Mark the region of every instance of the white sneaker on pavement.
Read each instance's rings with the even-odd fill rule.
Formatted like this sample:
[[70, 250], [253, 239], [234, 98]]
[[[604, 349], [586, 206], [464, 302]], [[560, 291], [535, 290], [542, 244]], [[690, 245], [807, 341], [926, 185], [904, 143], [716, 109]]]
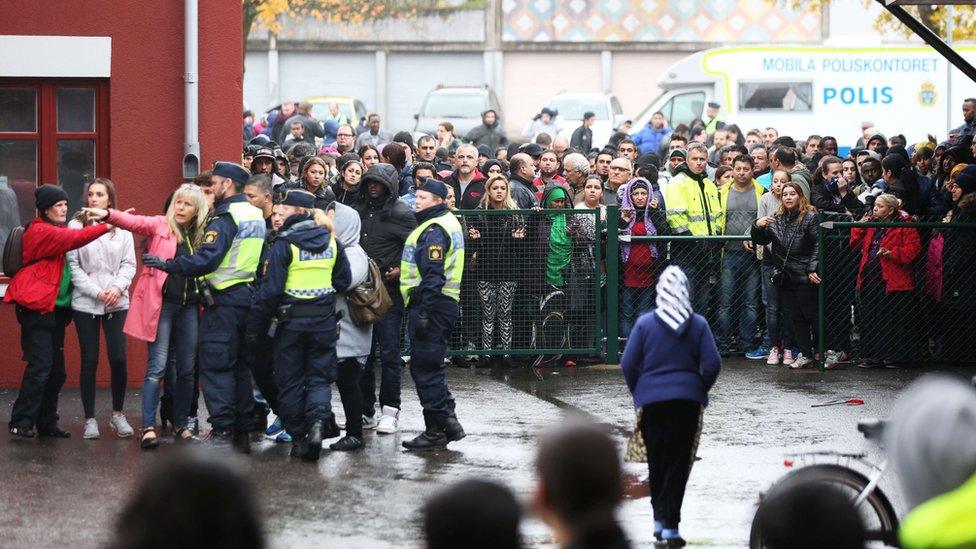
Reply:
[[791, 349], [785, 349], [783, 352], [782, 363], [788, 366], [792, 364], [794, 360], [794, 356]]
[[778, 347], [773, 347], [770, 351], [767, 360], [767, 365], [775, 366], [780, 364], [781, 358], [780, 351]]
[[90, 440], [96, 440], [100, 438], [99, 428], [98, 427], [97, 420], [94, 418], [86, 419], [85, 424], [83, 439]]
[[399, 409], [387, 406], [383, 406], [381, 415], [376, 428], [377, 433], [384, 434], [393, 434], [398, 432], [398, 423]]
[[128, 438], [133, 436], [134, 431], [130, 424], [127, 421], [125, 417], [122, 413], [113, 413], [109, 422], [110, 426], [116, 433], [119, 438]]
[[796, 359], [790, 364], [790, 369], [802, 369], [810, 367], [813, 361], [809, 358], [805, 357], [802, 353], [797, 355]]
[[838, 364], [843, 363], [848, 361], [848, 357], [844, 351], [838, 351], [828, 350], [825, 357], [825, 369], [832, 369], [838, 365]]

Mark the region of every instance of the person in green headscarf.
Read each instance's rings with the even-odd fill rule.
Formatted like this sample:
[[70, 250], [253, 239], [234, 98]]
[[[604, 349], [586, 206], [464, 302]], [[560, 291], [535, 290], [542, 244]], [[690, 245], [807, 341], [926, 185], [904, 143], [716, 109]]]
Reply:
[[[563, 272], [569, 265], [571, 259], [572, 241], [567, 229], [567, 216], [563, 213], [557, 213], [552, 216], [549, 234], [546, 264], [546, 281], [550, 286], [562, 287], [565, 283]], [[542, 200], [544, 209], [562, 209], [567, 208], [569, 201], [569, 195], [564, 187], [557, 185], [552, 185], [545, 193]]]

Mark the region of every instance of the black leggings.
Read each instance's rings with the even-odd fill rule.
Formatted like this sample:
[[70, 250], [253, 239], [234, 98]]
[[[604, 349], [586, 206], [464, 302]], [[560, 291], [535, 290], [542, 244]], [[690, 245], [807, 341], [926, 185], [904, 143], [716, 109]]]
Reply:
[[802, 354], [808, 358], [815, 358], [814, 345], [818, 345], [818, 287], [813, 284], [808, 284], [787, 282], [780, 288], [780, 294], [786, 315], [793, 326], [796, 344]]
[[677, 529], [680, 521], [680, 512], [687, 483], [695, 456], [701, 429], [702, 404], [691, 400], [672, 400], [642, 406], [641, 429], [647, 450], [650, 488], [654, 519], [661, 522], [664, 528]]
[[364, 366], [360, 364], [356, 358], [344, 358], [339, 361], [338, 368], [338, 375], [336, 384], [339, 392], [346, 420], [346, 434], [362, 438], [363, 434], [362, 425], [363, 395], [360, 386], [360, 379], [364, 370]]
[[100, 341], [99, 326], [104, 331], [111, 373], [112, 411], [119, 411], [123, 409], [127, 380], [126, 339], [123, 331], [127, 310], [101, 315], [95, 315], [78, 311], [72, 311], [79, 341], [81, 360], [80, 383], [81, 396], [86, 420], [95, 417], [95, 400], [96, 374], [99, 357]]

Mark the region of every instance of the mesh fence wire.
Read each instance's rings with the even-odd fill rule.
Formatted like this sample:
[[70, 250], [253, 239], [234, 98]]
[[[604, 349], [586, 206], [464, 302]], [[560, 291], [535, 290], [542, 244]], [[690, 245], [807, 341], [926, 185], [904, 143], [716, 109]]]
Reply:
[[976, 361], [976, 340], [971, 335], [976, 304], [976, 228], [942, 223], [940, 218], [924, 218], [912, 223], [900, 222], [882, 224], [852, 223], [850, 219], [824, 217], [829, 221], [835, 221], [834, 226], [823, 230], [823, 305], [824, 343], [822, 351], [828, 357], [843, 353], [850, 360], [868, 366], [895, 365], [913, 365], [926, 362], [955, 363]]
[[450, 355], [497, 355], [528, 356], [554, 362], [562, 354], [598, 355], [600, 351], [601, 330], [600, 267], [602, 260], [600, 240], [604, 228], [596, 210], [467, 210], [455, 212], [465, 231], [465, 266], [460, 299], [461, 315], [450, 342]]

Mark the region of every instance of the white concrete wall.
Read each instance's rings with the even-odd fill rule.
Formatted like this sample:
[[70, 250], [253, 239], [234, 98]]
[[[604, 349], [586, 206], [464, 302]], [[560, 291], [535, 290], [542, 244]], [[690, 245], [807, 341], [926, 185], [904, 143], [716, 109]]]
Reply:
[[617, 94], [625, 115], [629, 118], [634, 119], [662, 92], [656, 85], [657, 81], [667, 68], [689, 54], [672, 52], [620, 52], [613, 54], [612, 63], [613, 70], [612, 77], [612, 90]]
[[575, 92], [599, 92], [601, 87], [601, 65], [599, 52], [567, 52], [561, 53], [539, 52], [506, 52], [504, 58], [504, 88], [499, 97], [505, 116], [504, 122], [506, 131], [513, 134], [520, 133], [535, 114], [548, 104], [551, 97], [562, 91]]
[[[428, 92], [440, 84], [449, 86], [484, 85], [483, 55], [479, 52], [467, 53], [435, 53], [393, 52], [387, 56], [387, 116], [386, 127], [393, 130], [412, 130], [415, 123], [413, 116], [418, 113]], [[374, 106], [370, 103], [366, 103], [369, 108]]]

